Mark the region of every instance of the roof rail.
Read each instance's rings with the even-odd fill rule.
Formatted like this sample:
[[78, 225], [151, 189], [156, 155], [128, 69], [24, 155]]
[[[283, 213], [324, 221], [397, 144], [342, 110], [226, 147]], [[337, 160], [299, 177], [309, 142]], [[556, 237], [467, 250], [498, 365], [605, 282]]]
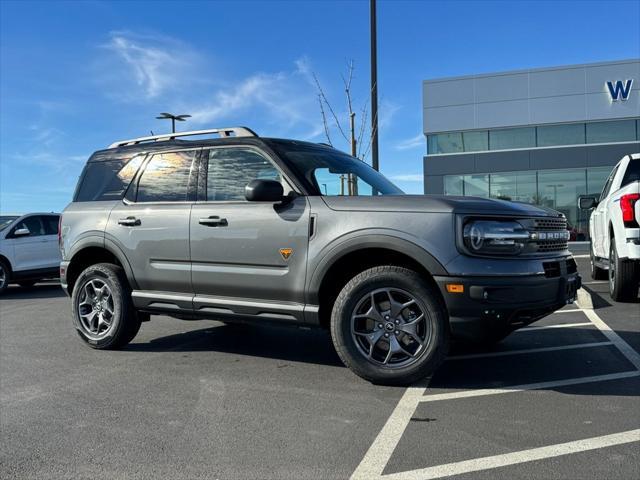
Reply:
[[126, 140], [118, 141], [111, 144], [108, 148], [115, 148], [125, 146], [134, 145], [146, 142], [170, 140], [180, 137], [209, 134], [219, 134], [221, 138], [229, 137], [233, 136], [238, 137], [257, 137], [258, 135], [250, 129], [246, 127], [230, 127], [228, 128], [222, 128], [201, 130], [184, 132], [178, 132], [166, 134], [142, 137]]

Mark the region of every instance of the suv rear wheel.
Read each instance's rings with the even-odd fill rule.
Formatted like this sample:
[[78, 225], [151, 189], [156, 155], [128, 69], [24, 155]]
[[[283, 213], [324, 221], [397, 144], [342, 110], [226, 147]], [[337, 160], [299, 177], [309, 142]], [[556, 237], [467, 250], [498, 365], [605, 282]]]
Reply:
[[134, 309], [130, 295], [130, 288], [122, 268], [112, 264], [102, 263], [87, 267], [80, 275], [75, 283], [72, 295], [72, 311], [75, 326], [80, 337], [91, 347], [97, 349], [115, 349], [124, 346], [134, 338], [140, 327], [140, 319]]
[[609, 268], [609, 288], [610, 294], [613, 300], [623, 302], [636, 300], [638, 292], [638, 275], [635, 262], [622, 260], [618, 256], [614, 237], [612, 237], [610, 243]]
[[396, 266], [382, 266], [369, 269], [355, 276], [341, 291], [333, 307], [331, 319], [331, 333], [335, 348], [342, 361], [359, 376], [375, 383], [394, 385], [409, 384], [433, 373], [446, 357], [449, 345], [449, 332], [446, 312], [437, 292], [414, 271]]

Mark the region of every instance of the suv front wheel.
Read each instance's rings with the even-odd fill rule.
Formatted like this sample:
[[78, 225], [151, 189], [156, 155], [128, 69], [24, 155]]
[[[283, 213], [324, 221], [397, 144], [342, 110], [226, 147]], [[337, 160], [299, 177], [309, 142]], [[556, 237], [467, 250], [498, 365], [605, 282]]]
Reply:
[[113, 264], [103, 263], [90, 266], [82, 272], [75, 283], [72, 295], [72, 309], [74, 324], [80, 337], [91, 347], [97, 349], [116, 349], [128, 344], [136, 335], [140, 327], [140, 319], [136, 313], [130, 297], [130, 288], [122, 268]]
[[449, 334], [446, 311], [435, 289], [428, 284], [415, 271], [395, 266], [381, 266], [369, 269], [357, 275], [343, 288], [334, 304], [331, 319], [331, 333], [335, 348], [342, 361], [359, 376], [374, 383], [393, 385], [409, 384], [434, 373], [447, 354], [449, 345]]

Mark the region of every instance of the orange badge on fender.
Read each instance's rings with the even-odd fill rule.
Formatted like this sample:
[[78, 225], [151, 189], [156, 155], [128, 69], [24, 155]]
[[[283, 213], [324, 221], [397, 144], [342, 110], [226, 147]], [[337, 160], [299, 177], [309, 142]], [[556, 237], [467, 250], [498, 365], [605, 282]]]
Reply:
[[293, 249], [291, 248], [281, 248], [279, 251], [281, 255], [284, 260], [288, 260], [292, 254], [293, 253]]

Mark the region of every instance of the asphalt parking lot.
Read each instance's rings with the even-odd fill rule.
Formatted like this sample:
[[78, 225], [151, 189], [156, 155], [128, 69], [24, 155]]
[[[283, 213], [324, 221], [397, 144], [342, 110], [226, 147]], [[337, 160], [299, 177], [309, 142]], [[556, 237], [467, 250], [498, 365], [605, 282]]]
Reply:
[[606, 283], [591, 283], [586, 274], [586, 258], [577, 258], [588, 291], [592, 293], [594, 309], [580, 309], [574, 304], [516, 333], [491, 350], [477, 351], [458, 347], [431, 381], [408, 388], [379, 387], [359, 379], [341, 364], [325, 332], [279, 327], [229, 326], [214, 322], [186, 322], [155, 316], [124, 351], [96, 352], [81, 344], [71, 325], [68, 300], [57, 285], [40, 285], [28, 290], [12, 287], [0, 301], [0, 375], [1, 427], [0, 478], [164, 478], [277, 479], [385, 478], [391, 480], [439, 478], [594, 478], [640, 479], [640, 304], [615, 304], [608, 296]]

